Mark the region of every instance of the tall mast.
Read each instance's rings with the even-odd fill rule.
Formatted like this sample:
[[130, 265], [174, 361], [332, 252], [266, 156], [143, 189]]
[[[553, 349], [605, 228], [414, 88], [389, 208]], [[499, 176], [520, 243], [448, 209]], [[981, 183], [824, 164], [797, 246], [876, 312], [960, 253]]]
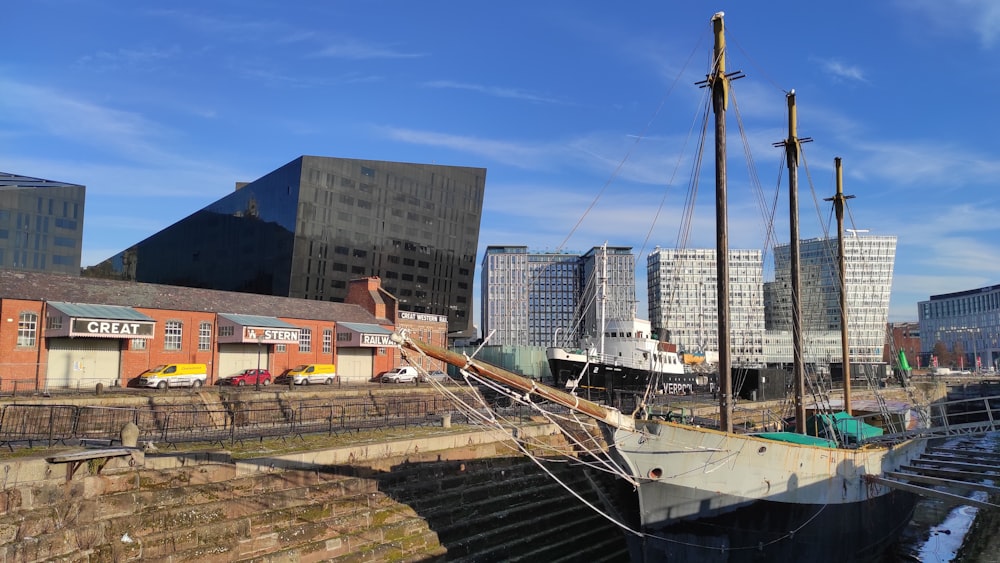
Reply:
[[606, 303], [607, 297], [606, 293], [607, 273], [607, 242], [602, 246], [600, 268], [600, 281], [598, 289], [600, 305], [599, 333], [600, 351], [600, 357], [604, 359], [605, 349], [606, 317]]
[[836, 193], [834, 197], [825, 199], [833, 202], [837, 223], [838, 257], [839, 289], [842, 349], [844, 411], [852, 416], [851, 395], [851, 377], [848, 331], [847, 291], [845, 245], [843, 236], [844, 230], [844, 213], [846, 200], [855, 197], [851, 195], [843, 195], [842, 159], [836, 156], [835, 160], [836, 180]]
[[787, 94], [788, 114], [788, 137], [783, 143], [786, 150], [786, 157], [789, 174], [790, 249], [791, 299], [794, 397], [794, 403], [796, 426], [796, 432], [805, 434], [805, 406], [803, 401], [804, 391], [804, 368], [801, 297], [800, 260], [800, 248], [798, 214], [798, 176], [797, 172], [800, 141], [797, 136], [797, 118], [794, 89]]
[[720, 12], [713, 16], [714, 46], [712, 74], [708, 76], [708, 83], [712, 90], [713, 108], [715, 119], [716, 220], [716, 244], [718, 327], [720, 428], [726, 432], [733, 432], [731, 395], [732, 391], [731, 369], [728, 242], [727, 180], [726, 161], [726, 128], [725, 115], [728, 103], [729, 78], [726, 74], [724, 25], [724, 13]]

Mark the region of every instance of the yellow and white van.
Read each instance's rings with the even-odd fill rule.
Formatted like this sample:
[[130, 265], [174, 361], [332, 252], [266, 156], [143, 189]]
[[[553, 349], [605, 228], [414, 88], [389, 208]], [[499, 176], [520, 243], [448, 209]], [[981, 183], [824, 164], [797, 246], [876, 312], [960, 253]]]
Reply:
[[313, 384], [320, 383], [330, 385], [337, 381], [336, 368], [334, 364], [306, 364], [297, 366], [275, 379], [275, 383], [284, 384], [291, 382], [296, 385]]
[[206, 364], [166, 364], [154, 367], [142, 373], [138, 379], [137, 386], [164, 389], [168, 387], [199, 387], [205, 384], [207, 380], [207, 369]]

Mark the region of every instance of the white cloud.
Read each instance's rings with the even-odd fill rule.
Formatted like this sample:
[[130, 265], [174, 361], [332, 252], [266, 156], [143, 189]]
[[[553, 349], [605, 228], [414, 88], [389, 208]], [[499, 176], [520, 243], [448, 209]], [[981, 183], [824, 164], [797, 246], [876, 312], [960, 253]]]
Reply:
[[980, 46], [987, 50], [994, 47], [1000, 34], [1000, 4], [993, 0], [954, 0], [943, 2], [936, 0], [897, 0], [896, 5], [897, 9], [915, 13], [923, 16], [923, 26], [960, 36], [968, 35], [972, 30], [979, 39]]
[[851, 66], [837, 60], [826, 60], [821, 62], [822, 67], [827, 73], [832, 75], [837, 79], [843, 79], [860, 82], [868, 82], [864, 75], [863, 71], [858, 66]]
[[393, 46], [366, 42], [351, 38], [341, 38], [324, 46], [313, 55], [320, 57], [358, 60], [379, 59], [400, 59], [421, 58], [428, 55], [424, 53], [399, 49]]
[[524, 169], [538, 169], [552, 165], [546, 161], [553, 151], [551, 146], [509, 142], [486, 139], [478, 137], [392, 127], [382, 127], [377, 130], [382, 135], [391, 140], [424, 146], [437, 147], [475, 155], [505, 164]]
[[9, 123], [15, 122], [23, 124], [25, 134], [34, 135], [39, 133], [33, 129], [45, 129], [42, 133], [138, 160], [163, 160], [164, 153], [153, 144], [151, 140], [172, 133], [168, 128], [147, 119], [140, 114], [110, 108], [52, 89], [0, 78], [0, 88], [6, 93], [0, 100], [0, 115]]
[[466, 90], [481, 93], [489, 96], [522, 100], [533, 102], [560, 104], [564, 102], [555, 99], [514, 88], [508, 88], [493, 86], [489, 86], [446, 80], [424, 82], [422, 85], [429, 88], [448, 89]]
[[173, 59], [181, 52], [180, 48], [172, 46], [165, 48], [146, 47], [140, 48], [121, 48], [114, 51], [101, 51], [91, 55], [85, 55], [79, 59], [78, 64], [91, 70], [108, 71], [116, 71], [125, 69], [132, 71], [152, 72], [160, 65], [156, 64]]

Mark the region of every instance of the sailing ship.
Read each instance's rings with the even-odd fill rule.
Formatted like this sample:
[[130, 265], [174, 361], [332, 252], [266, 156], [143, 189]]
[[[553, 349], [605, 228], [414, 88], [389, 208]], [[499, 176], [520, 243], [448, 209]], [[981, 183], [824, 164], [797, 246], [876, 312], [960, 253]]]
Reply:
[[580, 338], [579, 347], [573, 348], [554, 346], [546, 348], [546, 357], [555, 386], [574, 390], [586, 397], [612, 399], [616, 391], [637, 391], [652, 385], [656, 391], [672, 394], [691, 394], [697, 386], [707, 389], [709, 376], [692, 374], [685, 366], [674, 345], [658, 340], [652, 332], [650, 321], [633, 317], [629, 319], [606, 319], [605, 311], [606, 289], [606, 244], [599, 253], [600, 267], [595, 268], [595, 274], [600, 275], [597, 294], [597, 334], [587, 334]]
[[825, 437], [808, 435], [801, 327], [798, 274], [797, 175], [798, 150], [794, 91], [788, 94], [789, 136], [784, 142], [789, 172], [793, 321], [794, 431], [746, 432], [735, 426], [728, 302], [728, 252], [725, 131], [725, 116], [732, 74], [727, 74], [723, 13], [712, 16], [715, 43], [712, 69], [704, 84], [710, 88], [715, 119], [717, 263], [719, 353], [718, 428], [659, 418], [639, 409], [631, 415], [409, 337], [404, 331], [393, 335], [403, 350], [431, 356], [463, 369], [466, 373], [509, 387], [527, 401], [543, 400], [561, 405], [593, 419], [601, 429], [610, 460], [616, 464], [624, 481], [634, 488], [638, 502], [638, 527], [632, 536], [632, 559], [644, 561], [852, 561], [879, 560], [909, 521], [917, 498], [914, 493], [881, 485], [878, 478], [911, 462], [925, 450], [925, 440], [918, 438], [870, 441], [845, 439], [851, 414], [850, 377], [844, 377], [844, 413], [819, 425], [831, 432]]

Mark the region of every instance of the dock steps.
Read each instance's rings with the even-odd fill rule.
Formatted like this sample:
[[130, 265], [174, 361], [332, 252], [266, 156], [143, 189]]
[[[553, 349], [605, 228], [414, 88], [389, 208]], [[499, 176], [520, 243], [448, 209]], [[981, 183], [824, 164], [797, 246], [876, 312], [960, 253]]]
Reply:
[[971, 498], [958, 493], [984, 492], [993, 497], [1000, 495], [1000, 487], [984, 482], [1000, 480], [1000, 453], [977, 449], [962, 449], [934, 447], [928, 449], [921, 456], [913, 460], [911, 465], [903, 465], [896, 471], [888, 471], [882, 476], [873, 476], [871, 481], [893, 488], [903, 490], [951, 503], [971, 506], [979, 508], [1000, 508], [1000, 505]]

